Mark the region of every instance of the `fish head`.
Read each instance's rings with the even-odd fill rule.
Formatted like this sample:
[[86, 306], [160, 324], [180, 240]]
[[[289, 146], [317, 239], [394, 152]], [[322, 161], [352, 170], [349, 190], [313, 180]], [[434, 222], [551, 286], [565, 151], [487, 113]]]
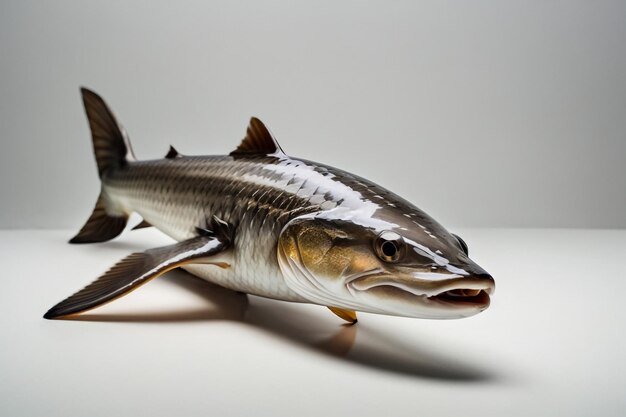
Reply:
[[489, 274], [469, 258], [467, 246], [462, 239], [450, 233], [424, 213], [413, 210], [413, 217], [396, 209], [378, 210], [374, 216], [345, 211], [321, 215], [306, 215], [291, 221], [282, 230], [278, 244], [278, 260], [283, 274], [289, 287], [303, 297], [314, 303], [328, 306], [390, 315], [420, 318], [445, 319], [468, 317], [485, 310], [490, 305], [490, 296], [495, 290], [494, 280]]

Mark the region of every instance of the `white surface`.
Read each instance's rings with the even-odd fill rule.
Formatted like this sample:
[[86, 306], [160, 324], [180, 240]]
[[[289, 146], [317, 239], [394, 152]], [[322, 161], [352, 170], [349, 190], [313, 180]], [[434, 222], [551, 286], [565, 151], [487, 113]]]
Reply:
[[323, 307], [287, 303], [251, 297], [247, 306], [245, 297], [214, 287], [178, 271], [156, 280], [128, 296], [84, 316], [81, 321], [46, 321], [40, 317], [49, 307], [86, 284], [128, 252], [166, 243], [167, 239], [150, 229], [129, 233], [109, 243], [79, 246], [65, 244], [72, 231], [0, 231], [0, 249], [3, 275], [0, 296], [1, 355], [0, 360], [0, 416], [204, 416], [255, 415], [278, 416], [385, 415], [536, 416], [623, 416], [626, 412], [626, 373], [624, 332], [626, 281], [623, 265], [626, 252], [626, 231], [460, 230], [470, 247], [470, 254], [496, 278], [497, 288], [491, 308], [479, 316], [457, 321], [430, 321], [361, 314], [357, 326], [347, 327]]
[[258, 0], [253, 1], [145, 0], [80, 1], [2, 0], [0, 4], [0, 165], [0, 228], [78, 228], [94, 205], [99, 187], [89, 134], [77, 88], [83, 84], [102, 94], [126, 126], [139, 159], [162, 158], [171, 143], [184, 154], [225, 154], [234, 149], [243, 136], [250, 115], [265, 120], [288, 154], [333, 165], [383, 184], [448, 225], [480, 227], [626, 227], [626, 45], [626, 0], [508, 1], [323, 0], [311, 1]]

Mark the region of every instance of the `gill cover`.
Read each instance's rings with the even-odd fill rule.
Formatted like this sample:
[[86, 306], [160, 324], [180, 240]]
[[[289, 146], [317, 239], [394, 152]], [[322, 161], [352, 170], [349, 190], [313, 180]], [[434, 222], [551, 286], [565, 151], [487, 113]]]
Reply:
[[279, 237], [278, 246], [278, 258], [280, 267], [287, 284], [290, 288], [311, 302], [336, 308], [365, 311], [375, 311], [369, 306], [362, 305], [351, 294], [346, 284], [355, 279], [380, 270], [381, 266], [371, 247], [371, 233], [347, 221], [304, 217], [293, 220], [285, 226]]

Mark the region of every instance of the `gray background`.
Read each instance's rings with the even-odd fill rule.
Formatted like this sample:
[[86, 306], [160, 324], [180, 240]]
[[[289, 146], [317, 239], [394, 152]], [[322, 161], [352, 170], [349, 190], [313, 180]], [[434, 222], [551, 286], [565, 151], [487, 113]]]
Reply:
[[1, 195], [0, 228], [77, 228], [86, 219], [98, 193], [98, 181], [77, 87], [86, 85], [105, 96], [128, 130], [139, 158], [160, 158], [171, 143], [187, 154], [227, 153], [237, 145], [252, 114], [264, 119], [289, 154], [329, 163], [372, 179], [401, 194], [450, 227], [626, 227], [626, 209], [626, 2], [547, 1], [491, 2], [274, 2], [54, 1], [0, 1], [0, 191]]

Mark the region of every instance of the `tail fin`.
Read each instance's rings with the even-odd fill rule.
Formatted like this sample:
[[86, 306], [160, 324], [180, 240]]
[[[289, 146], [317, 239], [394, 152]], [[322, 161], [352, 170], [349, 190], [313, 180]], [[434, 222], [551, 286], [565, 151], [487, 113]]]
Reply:
[[[91, 132], [94, 152], [100, 178], [104, 177], [113, 171], [123, 167], [130, 161], [135, 160], [126, 131], [117, 120], [102, 98], [95, 93], [85, 88], [81, 88], [82, 97]], [[92, 214], [83, 227], [69, 243], [87, 243], [100, 242], [112, 239], [121, 233], [126, 225], [127, 221], [127, 215], [112, 215], [107, 212], [107, 200], [101, 192]]]
[[93, 243], [106, 241], [112, 239], [120, 234], [124, 229], [127, 223], [128, 216], [111, 216], [106, 213], [105, 200], [101, 194], [98, 199], [95, 207], [91, 215], [85, 224], [76, 236], [69, 241], [69, 243]]
[[129, 161], [135, 160], [127, 133], [123, 127], [117, 120], [102, 98], [95, 93], [85, 88], [81, 88], [82, 97], [92, 136], [94, 152], [100, 177], [117, 168], [124, 166]]

